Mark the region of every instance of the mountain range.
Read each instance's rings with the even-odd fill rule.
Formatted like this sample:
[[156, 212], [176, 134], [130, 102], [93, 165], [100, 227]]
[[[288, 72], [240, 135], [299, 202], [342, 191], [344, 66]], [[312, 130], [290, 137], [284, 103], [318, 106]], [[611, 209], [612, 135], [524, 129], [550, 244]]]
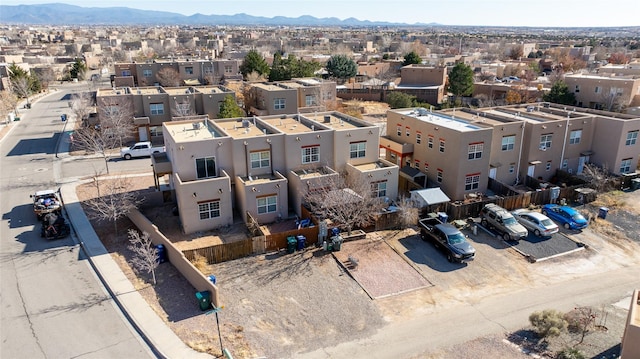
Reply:
[[[83, 7], [59, 3], [26, 5], [0, 5], [0, 24], [61, 25], [210, 25], [255, 25], [282, 26], [398, 26], [407, 24], [384, 22], [375, 22], [350, 18], [342, 20], [336, 17], [324, 18], [318, 18], [306, 15], [295, 18], [279, 16], [269, 18], [244, 14], [226, 15], [206, 15], [198, 13], [188, 16], [176, 13], [159, 11], [132, 9], [127, 7], [109, 7], [105, 8]], [[410, 26], [438, 25], [419, 23]]]

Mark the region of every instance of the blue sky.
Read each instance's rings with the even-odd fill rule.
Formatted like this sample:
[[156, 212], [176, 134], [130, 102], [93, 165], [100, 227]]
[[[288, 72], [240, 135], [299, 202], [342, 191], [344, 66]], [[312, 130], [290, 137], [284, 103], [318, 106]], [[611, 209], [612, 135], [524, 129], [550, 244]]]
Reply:
[[239, 0], [131, 0], [127, 1], [121, 0], [1, 0], [2, 5], [37, 4], [58, 2], [86, 7], [105, 7], [120, 6], [140, 9], [166, 11], [190, 15], [195, 13], [225, 15], [244, 13], [251, 15], [269, 17], [278, 16], [297, 17], [303, 15], [311, 15], [317, 17], [335, 17], [342, 19], [352, 17], [361, 20], [399, 22], [411, 24], [419, 22], [426, 23], [434, 22], [447, 25], [518, 26], [546, 26], [551, 27], [640, 26], [640, 1], [636, 0], [525, 0], [350, 0], [265, 0], [261, 1]]

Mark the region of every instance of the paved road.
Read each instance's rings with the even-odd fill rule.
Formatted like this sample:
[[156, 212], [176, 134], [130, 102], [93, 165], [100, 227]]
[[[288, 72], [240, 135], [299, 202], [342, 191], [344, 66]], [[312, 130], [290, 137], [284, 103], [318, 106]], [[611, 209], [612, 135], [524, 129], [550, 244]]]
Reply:
[[[70, 358], [74, 357], [95, 358], [148, 358], [154, 355], [124, 319], [103, 287], [72, 237], [56, 241], [47, 241], [39, 237], [36, 220], [29, 202], [29, 194], [39, 189], [58, 187], [54, 169], [55, 148], [64, 123], [60, 121], [60, 114], [68, 112], [67, 101], [61, 92], [48, 96], [33, 104], [32, 110], [22, 110], [21, 121], [0, 144], [0, 207], [3, 213], [0, 228], [0, 269], [1, 337], [0, 358]], [[79, 84], [74, 90], [83, 88]]]

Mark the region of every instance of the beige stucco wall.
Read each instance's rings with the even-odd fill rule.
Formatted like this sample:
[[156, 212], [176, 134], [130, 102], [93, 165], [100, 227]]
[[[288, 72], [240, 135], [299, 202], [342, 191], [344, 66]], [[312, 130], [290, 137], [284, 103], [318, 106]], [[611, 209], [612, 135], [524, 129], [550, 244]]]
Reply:
[[[492, 135], [491, 148], [489, 162], [490, 166], [495, 166], [496, 175], [495, 179], [503, 183], [510, 184], [514, 184], [518, 174], [519, 162], [523, 161], [520, 155], [520, 150], [522, 145], [524, 132], [524, 123], [516, 121], [515, 122], [500, 124], [494, 126]], [[513, 150], [502, 150], [502, 139], [508, 136], [515, 136], [515, 141]], [[511, 165], [515, 166], [512, 174], [509, 171]]]
[[625, 329], [621, 344], [621, 359], [631, 359], [640, 358], [640, 290], [635, 289], [632, 296]]
[[[270, 223], [283, 218], [287, 218], [289, 208], [288, 193], [288, 180], [278, 172], [277, 172], [267, 180], [261, 177], [249, 179], [236, 177], [235, 182], [236, 193], [238, 198], [237, 204], [240, 212], [246, 222], [245, 213], [249, 213], [260, 223]], [[258, 198], [268, 197], [275, 196], [277, 197], [276, 211], [268, 213], [258, 214], [257, 205]]]
[[605, 166], [612, 172], [619, 174], [619, 169], [622, 159], [631, 158], [632, 166], [632, 170], [638, 163], [640, 155], [640, 138], [637, 140], [635, 145], [629, 146], [624, 145], [629, 131], [640, 131], [640, 118], [631, 119], [598, 118], [595, 127], [595, 133], [593, 139], [593, 154], [590, 162]]

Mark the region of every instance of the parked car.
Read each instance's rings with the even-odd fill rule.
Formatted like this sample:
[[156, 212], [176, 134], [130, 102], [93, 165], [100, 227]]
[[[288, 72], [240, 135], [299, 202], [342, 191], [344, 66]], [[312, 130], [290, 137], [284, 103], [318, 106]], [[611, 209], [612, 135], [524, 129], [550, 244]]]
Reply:
[[543, 206], [541, 212], [545, 215], [562, 225], [567, 229], [572, 229], [577, 230], [582, 229], [587, 227], [588, 222], [582, 214], [576, 210], [571, 207], [567, 206], [562, 206], [555, 204], [548, 204]]
[[484, 206], [480, 213], [481, 222], [482, 226], [489, 229], [493, 228], [501, 234], [504, 240], [518, 240], [528, 236], [528, 232], [525, 227], [518, 223], [514, 216], [505, 209], [495, 204], [491, 203]]
[[150, 156], [154, 153], [158, 153], [165, 152], [165, 146], [153, 146], [150, 141], [145, 141], [136, 143], [130, 147], [120, 149], [120, 155], [122, 159], [128, 160], [132, 158]]
[[50, 190], [41, 190], [30, 196], [33, 202], [33, 210], [38, 220], [42, 220], [44, 216], [50, 213], [54, 213], [60, 215], [62, 208], [62, 202], [57, 191], [49, 189]]
[[425, 218], [418, 221], [421, 228], [420, 235], [423, 240], [431, 240], [437, 248], [442, 250], [446, 255], [447, 260], [451, 262], [466, 263], [474, 260], [475, 254], [475, 250], [462, 233], [457, 228], [450, 224], [442, 223], [438, 218]]
[[550, 219], [546, 216], [538, 212], [529, 211], [525, 209], [519, 209], [512, 212], [517, 221], [530, 231], [539, 237], [544, 236], [548, 238], [559, 231], [559, 227]]

